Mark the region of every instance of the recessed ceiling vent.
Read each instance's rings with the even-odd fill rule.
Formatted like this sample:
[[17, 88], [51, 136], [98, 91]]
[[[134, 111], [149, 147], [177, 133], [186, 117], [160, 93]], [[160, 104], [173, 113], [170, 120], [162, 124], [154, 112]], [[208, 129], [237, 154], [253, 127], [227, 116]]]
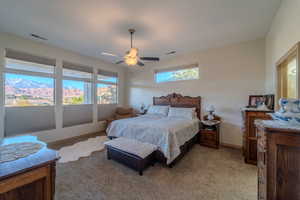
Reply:
[[30, 36], [36, 39], [42, 40], [46, 41], [44, 40], [49, 40], [47, 38], [40, 36], [36, 34], [30, 34]]
[[176, 51], [169, 51], [171, 52], [167, 52], [166, 55], [171, 55], [176, 53]]

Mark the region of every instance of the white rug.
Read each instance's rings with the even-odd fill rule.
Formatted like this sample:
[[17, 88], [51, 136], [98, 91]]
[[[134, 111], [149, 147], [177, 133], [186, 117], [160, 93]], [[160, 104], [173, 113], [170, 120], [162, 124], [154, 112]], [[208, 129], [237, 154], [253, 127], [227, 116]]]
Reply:
[[79, 158], [83, 157], [87, 157], [91, 155], [91, 153], [96, 151], [100, 151], [104, 149], [104, 142], [108, 141], [109, 139], [105, 136], [96, 136], [98, 137], [88, 139], [88, 140], [76, 143], [74, 145], [61, 148], [59, 151], [59, 156], [61, 157], [58, 162], [61, 163], [65, 163], [67, 162], [79, 160]]

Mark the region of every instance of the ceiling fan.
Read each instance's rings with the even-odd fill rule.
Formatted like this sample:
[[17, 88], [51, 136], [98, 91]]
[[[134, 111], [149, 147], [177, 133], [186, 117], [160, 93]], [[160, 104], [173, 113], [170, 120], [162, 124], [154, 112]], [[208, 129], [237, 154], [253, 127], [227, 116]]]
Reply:
[[158, 61], [161, 59], [158, 57], [139, 57], [138, 52], [139, 54], [138, 48], [134, 48], [133, 45], [133, 34], [135, 33], [135, 29], [131, 29], [127, 30], [129, 31], [131, 38], [131, 46], [130, 50], [126, 52], [125, 56], [119, 56], [115, 54], [104, 52], [102, 52], [102, 55], [108, 56], [112, 56], [117, 57], [123, 59], [115, 63], [116, 64], [120, 64], [125, 62], [125, 63], [130, 66], [137, 65], [142, 66], [146, 65], [141, 61]]

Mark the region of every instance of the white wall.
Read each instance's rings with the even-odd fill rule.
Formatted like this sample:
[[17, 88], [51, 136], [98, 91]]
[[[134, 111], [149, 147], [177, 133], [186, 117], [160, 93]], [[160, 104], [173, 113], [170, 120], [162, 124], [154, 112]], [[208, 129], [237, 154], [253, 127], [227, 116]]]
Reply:
[[267, 92], [271, 92], [275, 93], [276, 89], [276, 68], [275, 64], [284, 54], [298, 42], [300, 41], [300, 0], [282, 0], [280, 7], [277, 12], [274, 18], [269, 32], [266, 37], [266, 80], [265, 87]]
[[[48, 45], [38, 42], [21, 38], [10, 34], [0, 33], [0, 73], [4, 66], [4, 52], [5, 48], [8, 48], [32, 54], [56, 59], [58, 64], [60, 63], [60, 68], [62, 60], [63, 60], [84, 65], [102, 69], [110, 71], [118, 72], [119, 76], [119, 104], [124, 104], [124, 87], [125, 83], [124, 76], [124, 69], [120, 67], [102, 61], [102, 60], [90, 57], [80, 55], [77, 53]], [[47, 142], [54, 141], [83, 134], [99, 131], [104, 128], [102, 123], [102, 126], [98, 123], [97, 116], [99, 112], [96, 111], [98, 106], [94, 105], [93, 123], [92, 123], [65, 128], [62, 128], [62, 107], [63, 106], [59, 105], [55, 108], [59, 108], [56, 113], [57, 117], [56, 124], [56, 129], [51, 130], [32, 133], [34, 135], [38, 135], [40, 139], [47, 141]], [[3, 105], [4, 101], [3, 94], [3, 87], [1, 84], [0, 91], [0, 107], [1, 105], [0, 114], [0, 137], [3, 136]], [[106, 109], [112, 109], [116, 106], [108, 106], [100, 107], [100, 109], [104, 109], [103, 111], [107, 113]], [[61, 101], [56, 103], [61, 104]], [[2, 78], [1, 76], [0, 82]], [[15, 122], [16, 124], [19, 122]]]
[[[137, 108], [140, 107], [141, 103], [152, 104], [152, 97], [164, 95], [175, 92], [185, 95], [202, 97], [202, 115], [207, 104], [214, 104], [217, 110], [217, 114], [223, 118], [223, 122], [221, 126], [221, 141], [223, 143], [242, 146], [242, 133], [241, 129], [242, 121], [240, 108], [248, 104], [248, 95], [253, 94], [262, 94], [264, 90], [265, 76], [265, 40], [256, 40], [216, 49], [212, 49], [191, 54], [174, 57], [168, 60], [163, 60], [157, 64], [151, 66], [147, 65], [140, 69], [135, 68], [127, 72], [127, 96], [128, 104]], [[158, 84], [154, 83], [154, 74], [153, 70], [157, 68], [164, 68], [195, 63], [198, 62], [200, 67], [200, 79], [198, 80], [163, 83]]]

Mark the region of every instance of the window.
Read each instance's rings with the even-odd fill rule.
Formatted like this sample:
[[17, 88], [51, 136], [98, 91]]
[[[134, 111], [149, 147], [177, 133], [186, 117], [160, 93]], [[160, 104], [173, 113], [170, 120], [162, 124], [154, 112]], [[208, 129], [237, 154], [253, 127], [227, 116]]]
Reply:
[[279, 63], [277, 66], [277, 72], [278, 76], [277, 81], [277, 99], [284, 98], [299, 98], [299, 94], [298, 89], [299, 91], [298, 79], [299, 73], [297, 63], [298, 63], [297, 58], [298, 53], [299, 49], [299, 44], [297, 44], [289, 51], [287, 55], [280, 59]]
[[198, 79], [199, 77], [199, 68], [195, 65], [191, 65], [189, 66], [185, 66], [171, 69], [157, 70], [155, 72], [155, 77], [156, 83], [169, 82], [184, 80], [191, 80]]
[[10, 50], [6, 50], [5, 69], [4, 68], [5, 76], [4, 74], [5, 82], [5, 106], [10, 107], [38, 106], [45, 106], [54, 105], [54, 72], [55, 60], [52, 60], [18, 52]]
[[118, 102], [117, 88], [118, 82], [118, 78], [117, 73], [112, 72], [108, 72], [100, 70], [98, 71], [97, 80], [97, 103], [100, 104], [117, 104]]
[[65, 62], [63, 64], [63, 104], [66, 105], [87, 104], [92, 104], [92, 75], [93, 69], [89, 67], [85, 67]]

